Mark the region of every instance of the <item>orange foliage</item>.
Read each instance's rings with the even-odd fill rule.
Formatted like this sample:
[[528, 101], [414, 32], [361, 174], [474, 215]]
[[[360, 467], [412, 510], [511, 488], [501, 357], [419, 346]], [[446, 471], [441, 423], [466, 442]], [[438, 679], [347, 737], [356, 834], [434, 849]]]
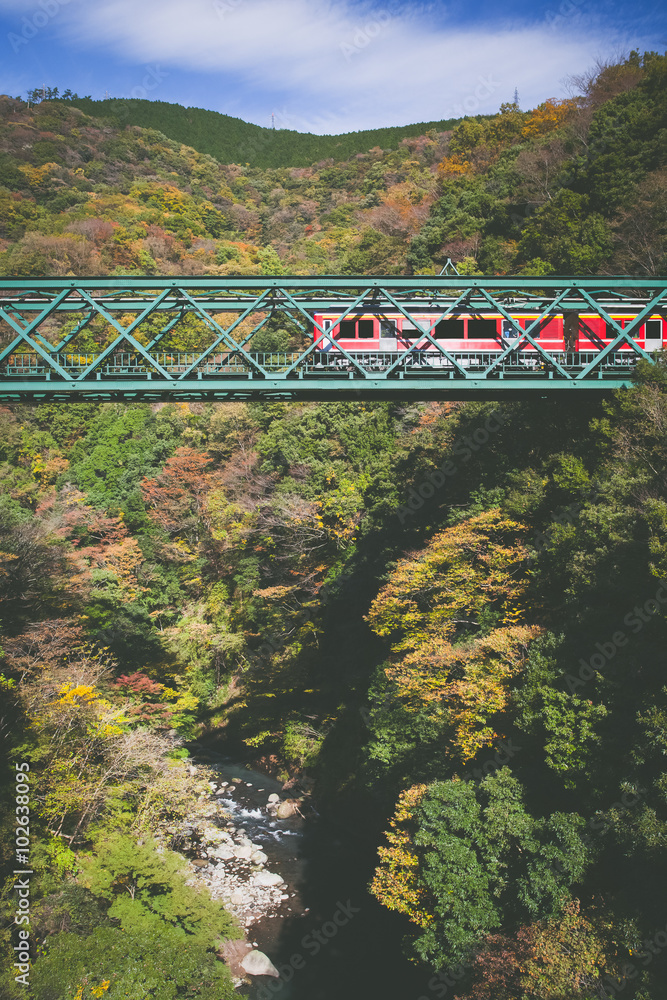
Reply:
[[577, 99], [565, 99], [561, 100], [549, 99], [537, 107], [530, 115], [523, 127], [521, 133], [522, 139], [532, 139], [540, 137], [560, 128], [577, 107]]
[[92, 583], [92, 570], [106, 570], [115, 575], [122, 601], [132, 601], [139, 590], [137, 579], [143, 555], [136, 539], [130, 537], [121, 516], [111, 516], [85, 503], [85, 495], [73, 489], [58, 496], [53, 489], [39, 502], [36, 514], [50, 529], [53, 538], [67, 541], [73, 548], [67, 555], [70, 571], [68, 586], [69, 592], [82, 591]]
[[438, 166], [438, 173], [441, 179], [450, 179], [472, 172], [472, 165], [464, 159], [461, 155], [454, 154], [444, 158]]
[[562, 915], [519, 928], [514, 938], [499, 934], [489, 935], [472, 961], [472, 981], [468, 991], [456, 995], [455, 1000], [513, 1000], [518, 996], [529, 997], [533, 1000], [551, 1000], [599, 995], [599, 981], [608, 960], [604, 944], [608, 928], [603, 920], [594, 913], [583, 914], [578, 899], [573, 899], [565, 905]]
[[217, 477], [205, 470], [211, 458], [208, 453], [196, 451], [191, 448], [184, 447], [178, 449], [172, 457], [168, 459], [162, 472], [154, 479], [144, 479], [141, 484], [141, 490], [151, 518], [170, 534], [178, 534], [184, 526], [184, 522], [194, 514], [199, 515], [205, 508], [206, 497], [217, 483]]

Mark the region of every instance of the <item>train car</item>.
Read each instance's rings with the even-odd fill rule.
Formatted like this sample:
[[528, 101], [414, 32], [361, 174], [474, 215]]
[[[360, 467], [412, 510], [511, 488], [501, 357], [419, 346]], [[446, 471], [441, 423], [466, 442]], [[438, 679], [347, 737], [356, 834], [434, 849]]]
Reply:
[[[340, 314], [324, 313], [314, 315], [314, 320], [326, 333], [317, 348], [324, 353], [335, 352], [338, 346], [350, 353], [401, 353], [412, 347], [426, 354], [431, 363], [438, 358], [438, 349], [417, 331], [416, 322], [447, 350], [485, 354], [502, 351], [520, 335], [512, 324], [497, 313], [462, 314], [442, 319], [433, 314], [415, 314], [413, 323], [399, 313], [378, 315], [360, 312], [340, 320]], [[594, 313], [565, 314], [557, 314], [540, 320], [539, 326], [531, 331], [531, 336], [548, 352], [587, 352], [601, 350], [617, 337], [617, 330]], [[661, 350], [667, 337], [667, 320], [654, 314], [632, 333], [635, 343], [650, 352]], [[542, 314], [522, 310], [513, 317], [522, 330], [529, 330]], [[611, 318], [623, 328], [629, 325], [633, 317], [626, 315], [620, 316], [610, 312]], [[314, 342], [321, 336], [320, 330], [314, 326]], [[535, 350], [528, 343], [521, 350]], [[621, 345], [620, 350], [632, 350], [628, 345]]]

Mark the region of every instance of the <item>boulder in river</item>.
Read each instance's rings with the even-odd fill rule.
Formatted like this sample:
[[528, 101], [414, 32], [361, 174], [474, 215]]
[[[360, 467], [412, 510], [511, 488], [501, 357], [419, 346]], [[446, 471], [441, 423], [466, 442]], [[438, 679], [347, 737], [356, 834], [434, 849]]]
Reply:
[[268, 802], [271, 803], [276, 803], [276, 804], [280, 802], [280, 796], [276, 793], [271, 793], [268, 797]]
[[298, 812], [298, 803], [292, 800], [285, 800], [278, 806], [276, 814], [279, 819], [283, 819], [288, 818], [294, 815]]
[[221, 847], [217, 848], [210, 852], [212, 856], [221, 861], [230, 860], [235, 856], [235, 852], [232, 848], [228, 847]]
[[241, 964], [246, 973], [256, 976], [270, 976], [278, 978], [280, 974], [268, 957], [262, 951], [254, 950], [245, 955], [241, 962]]
[[282, 877], [278, 874], [265, 871], [257, 873], [254, 877], [254, 882], [257, 886], [266, 887], [271, 887], [279, 885], [283, 883]]

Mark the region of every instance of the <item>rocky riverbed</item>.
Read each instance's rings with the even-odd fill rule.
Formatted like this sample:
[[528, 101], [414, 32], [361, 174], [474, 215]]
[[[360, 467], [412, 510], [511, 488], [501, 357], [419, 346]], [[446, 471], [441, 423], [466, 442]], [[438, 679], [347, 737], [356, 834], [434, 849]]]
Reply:
[[[192, 874], [189, 883], [205, 887], [209, 894], [237, 918], [245, 932], [244, 940], [227, 944], [222, 954], [230, 967], [237, 986], [251, 982], [249, 976], [278, 976], [278, 972], [268, 956], [257, 947], [257, 923], [266, 928], [268, 921], [307, 912], [302, 906], [294, 882], [298, 868], [296, 847], [303, 823], [304, 795], [284, 791], [277, 782], [254, 772], [245, 772], [240, 765], [189, 764], [191, 775], [202, 779], [198, 806], [182, 822], [166, 827], [163, 833], [169, 845], [187, 858]], [[235, 771], [244, 776], [230, 776]]]

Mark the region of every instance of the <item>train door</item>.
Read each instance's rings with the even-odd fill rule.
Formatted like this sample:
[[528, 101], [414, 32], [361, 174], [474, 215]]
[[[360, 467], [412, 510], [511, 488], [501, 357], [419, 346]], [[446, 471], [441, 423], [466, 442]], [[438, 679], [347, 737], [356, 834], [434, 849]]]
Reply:
[[380, 319], [379, 344], [380, 351], [386, 351], [395, 352], [397, 349], [397, 325], [396, 320], [390, 319]]
[[645, 351], [650, 352], [662, 349], [662, 320], [658, 319], [656, 320], [648, 320], [645, 324]]
[[[332, 350], [333, 346], [332, 340], [325, 336], [320, 341], [318, 345], [318, 349], [323, 352], [327, 353]], [[321, 324], [325, 332], [330, 332], [332, 325], [332, 320], [325, 319]]]

